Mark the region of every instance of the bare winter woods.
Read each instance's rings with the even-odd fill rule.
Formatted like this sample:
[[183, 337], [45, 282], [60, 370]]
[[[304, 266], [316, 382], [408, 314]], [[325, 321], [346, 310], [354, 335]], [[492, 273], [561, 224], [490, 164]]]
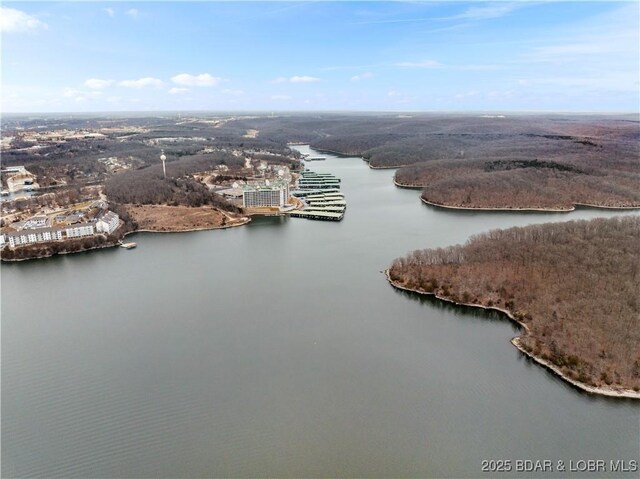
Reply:
[[394, 284], [459, 302], [506, 309], [517, 319], [527, 325], [529, 332], [523, 331], [520, 344], [532, 354], [559, 367], [567, 377], [592, 386], [640, 390], [640, 216], [530, 226], [493, 231], [473, 237], [463, 246], [417, 251], [394, 261], [389, 271], [390, 279]]

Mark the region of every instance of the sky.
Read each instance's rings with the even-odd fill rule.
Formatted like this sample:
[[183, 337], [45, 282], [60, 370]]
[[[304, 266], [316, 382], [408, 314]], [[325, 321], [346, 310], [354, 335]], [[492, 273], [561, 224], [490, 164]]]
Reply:
[[640, 108], [640, 2], [519, 1], [515, 2], [350, 1], [254, 2], [2, 2], [0, 17], [1, 42], [1, 112], [74, 112], [198, 110], [229, 111], [339, 111], [533, 111], [638, 112]]

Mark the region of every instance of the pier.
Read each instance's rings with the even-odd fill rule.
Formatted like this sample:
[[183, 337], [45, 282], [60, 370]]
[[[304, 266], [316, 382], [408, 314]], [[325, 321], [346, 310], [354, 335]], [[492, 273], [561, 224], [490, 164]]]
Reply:
[[292, 192], [293, 195], [303, 200], [305, 204], [304, 209], [291, 212], [289, 216], [314, 220], [335, 221], [341, 221], [344, 217], [346, 206], [346, 202], [344, 199], [344, 195], [340, 193], [340, 186], [341, 180], [330, 173], [318, 173], [310, 171], [303, 171], [298, 181], [298, 190]]

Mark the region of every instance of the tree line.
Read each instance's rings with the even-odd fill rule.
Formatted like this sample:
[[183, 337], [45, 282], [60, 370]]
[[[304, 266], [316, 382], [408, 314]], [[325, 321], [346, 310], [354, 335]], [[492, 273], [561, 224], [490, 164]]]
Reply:
[[416, 251], [393, 261], [389, 271], [391, 280], [401, 286], [438, 295], [453, 301], [506, 309], [529, 327], [529, 333], [524, 333], [520, 340], [522, 346], [536, 356], [555, 364], [568, 376], [586, 384], [640, 390], [640, 241], [640, 216], [626, 216], [617, 218], [538, 225], [493, 231], [471, 237], [466, 244], [445, 248]]

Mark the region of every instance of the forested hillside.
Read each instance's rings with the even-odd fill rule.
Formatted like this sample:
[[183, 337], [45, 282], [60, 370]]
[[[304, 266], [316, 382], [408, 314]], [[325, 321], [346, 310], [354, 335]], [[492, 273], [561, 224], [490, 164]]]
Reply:
[[505, 309], [529, 328], [519, 339], [519, 344], [533, 355], [558, 367], [568, 377], [591, 386], [640, 390], [640, 216], [539, 225], [493, 231], [473, 237], [463, 246], [417, 251], [394, 261], [388, 273], [393, 284], [458, 302]]
[[209, 192], [207, 187], [189, 176], [196, 172], [211, 170], [216, 166], [222, 164], [229, 166], [242, 166], [243, 159], [224, 153], [219, 152], [211, 155], [199, 155], [183, 159], [180, 161], [166, 162], [167, 178], [163, 178], [162, 165], [158, 164], [141, 169], [128, 171], [111, 176], [105, 184], [105, 192], [109, 200], [117, 203], [128, 204], [164, 204], [172, 206], [196, 206], [211, 205], [229, 211], [236, 212], [240, 209], [229, 203], [219, 195]]

